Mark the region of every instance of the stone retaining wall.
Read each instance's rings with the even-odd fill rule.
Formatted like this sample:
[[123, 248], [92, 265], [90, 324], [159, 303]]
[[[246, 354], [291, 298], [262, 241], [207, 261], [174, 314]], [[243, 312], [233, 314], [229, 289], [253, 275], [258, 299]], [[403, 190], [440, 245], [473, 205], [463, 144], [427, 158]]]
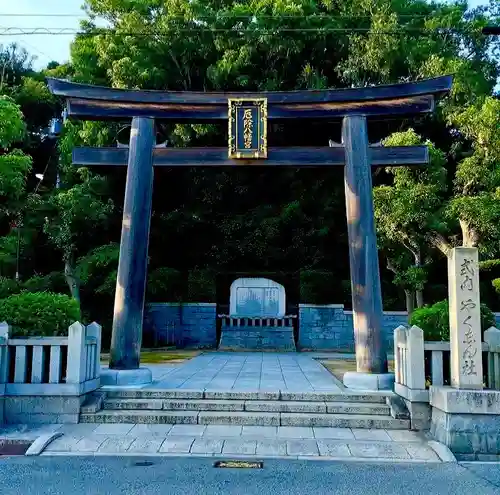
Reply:
[[144, 324], [144, 341], [154, 341], [155, 334], [160, 345], [175, 345], [179, 348], [215, 348], [217, 344], [216, 331], [216, 303], [153, 303], [146, 306]]
[[[216, 329], [216, 303], [153, 303], [146, 306], [144, 326], [144, 339], [151, 342], [156, 334], [159, 345], [173, 344], [180, 348], [215, 348], [217, 344]], [[326, 305], [299, 304], [299, 336], [297, 344], [299, 349], [322, 350], [354, 351], [354, 340], [352, 311], [345, 310], [343, 305], [334, 304]], [[385, 311], [382, 326], [389, 350], [393, 348], [393, 332], [398, 326], [407, 324], [407, 313], [402, 311]], [[500, 313], [495, 313], [498, 328], [500, 328]]]
[[[351, 311], [345, 311], [343, 305], [322, 305], [300, 304], [299, 309], [299, 340], [298, 345], [300, 349], [354, 351], [353, 315]], [[407, 312], [384, 312], [382, 326], [389, 350], [393, 348], [393, 332], [398, 326], [407, 324]]]
[[[148, 305], [145, 312], [144, 337], [148, 342], [154, 341], [155, 334], [159, 345], [173, 344], [180, 348], [215, 348], [217, 344], [216, 331], [216, 303], [155, 303]], [[302, 349], [325, 350], [354, 351], [354, 343], [352, 311], [345, 311], [343, 305], [322, 305], [300, 304], [299, 309], [299, 332], [298, 347]], [[383, 328], [389, 347], [393, 348], [393, 332], [396, 327], [407, 322], [407, 312], [384, 312]]]

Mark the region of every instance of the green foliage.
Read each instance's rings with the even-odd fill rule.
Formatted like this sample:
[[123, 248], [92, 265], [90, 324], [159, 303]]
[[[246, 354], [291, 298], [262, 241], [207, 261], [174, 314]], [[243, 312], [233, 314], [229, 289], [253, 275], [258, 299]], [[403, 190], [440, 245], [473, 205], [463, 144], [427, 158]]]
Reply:
[[48, 199], [48, 207], [51, 213], [45, 220], [44, 231], [55, 247], [61, 251], [65, 260], [77, 250], [78, 239], [85, 235], [88, 229], [94, 229], [104, 225], [113, 209], [113, 200], [101, 201], [101, 189], [105, 180], [99, 177], [95, 177], [90, 180], [66, 190], [60, 189]]
[[216, 302], [216, 291], [215, 274], [213, 270], [209, 269], [197, 269], [189, 271], [187, 285], [187, 298], [186, 302]]
[[175, 269], [167, 267], [161, 267], [148, 274], [147, 287], [146, 286], [148, 302], [163, 302], [167, 301], [176, 302], [181, 302], [184, 298], [186, 291], [186, 285], [185, 280], [181, 272]]
[[18, 293], [22, 291], [20, 284], [14, 279], [0, 276], [0, 299], [3, 299]]
[[[410, 319], [409, 324], [419, 326], [424, 332], [424, 339], [427, 341], [449, 341], [449, 305], [447, 300], [443, 300], [430, 306], [425, 306], [414, 311]], [[485, 304], [481, 304], [481, 328], [482, 332], [495, 325], [495, 319], [494, 315], [491, 311]]]
[[77, 265], [77, 271], [81, 282], [85, 288], [98, 294], [107, 294], [113, 296], [116, 288], [116, 276], [118, 267], [119, 255], [119, 245], [116, 243], [111, 243], [106, 245], [100, 246], [92, 250], [85, 256], [80, 258]]
[[0, 321], [7, 321], [12, 327], [14, 336], [44, 336], [67, 335], [69, 326], [80, 319], [80, 312], [78, 304], [75, 300], [65, 295], [46, 292], [25, 292], [0, 300]]
[[22, 77], [21, 84], [13, 88], [11, 92], [12, 97], [20, 107], [30, 128], [35, 131], [46, 126], [48, 122], [55, 114], [56, 104], [55, 98], [50, 92], [47, 86], [42, 80], [38, 80], [32, 77]]
[[0, 156], [0, 197], [13, 200], [19, 199], [24, 192], [26, 184], [27, 175], [32, 166], [32, 160], [30, 156], [26, 155], [21, 150], [14, 150], [14, 151]]
[[0, 95], [0, 148], [7, 149], [14, 143], [21, 141], [23, 139], [26, 129], [21, 110], [19, 105], [17, 105], [11, 97]]
[[398, 286], [405, 289], [410, 290], [423, 290], [428, 276], [427, 271], [424, 267], [418, 266], [410, 266], [404, 270], [399, 271], [394, 277], [393, 283]]
[[492, 284], [495, 290], [499, 295], [500, 293], [500, 278], [498, 278], [493, 280], [492, 279]]
[[65, 293], [67, 290], [67, 284], [65, 280], [63, 272], [52, 272], [46, 275], [37, 275], [32, 277], [21, 283], [22, 289], [29, 292], [40, 292]]
[[67, 291], [67, 287], [64, 276], [61, 272], [53, 272], [47, 275], [36, 275], [24, 281], [19, 282], [12, 278], [2, 277], [0, 275], [0, 299], [3, 299], [15, 294], [18, 294], [22, 292], [43, 292], [62, 293]]
[[300, 300], [302, 303], [319, 304], [332, 304], [340, 301], [332, 300], [332, 289], [338, 282], [331, 272], [316, 270], [305, 270], [300, 272]]

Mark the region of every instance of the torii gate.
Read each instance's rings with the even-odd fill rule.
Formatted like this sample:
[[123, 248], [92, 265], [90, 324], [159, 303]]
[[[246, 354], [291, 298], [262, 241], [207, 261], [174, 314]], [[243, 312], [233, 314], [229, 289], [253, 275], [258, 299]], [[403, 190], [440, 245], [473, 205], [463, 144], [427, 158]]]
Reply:
[[[353, 314], [356, 350], [357, 372], [345, 374], [344, 382], [348, 387], [360, 389], [390, 388], [394, 377], [387, 373], [387, 355], [381, 328], [383, 311], [373, 206], [371, 167], [420, 165], [428, 163], [428, 150], [426, 146], [403, 147], [369, 146], [366, 120], [371, 117], [393, 117], [433, 112], [437, 98], [449, 93], [452, 83], [451, 75], [416, 82], [352, 89], [249, 93], [189, 92], [123, 90], [80, 84], [48, 77], [47, 82], [52, 93], [66, 99], [68, 117], [92, 120], [133, 119], [129, 148], [75, 148], [72, 161], [78, 166], [115, 165], [128, 166], [124, 204], [119, 264], [115, 299], [109, 372], [102, 376], [102, 384], [137, 384], [151, 382], [151, 371], [140, 367], [140, 358], [153, 182], [153, 166], [240, 166], [244, 165], [295, 166], [344, 166]], [[331, 147], [303, 147], [267, 148], [267, 121], [293, 118], [342, 119], [342, 145]], [[155, 147], [155, 118], [186, 122], [228, 119], [229, 125], [229, 148], [202, 148], [180, 149]]]

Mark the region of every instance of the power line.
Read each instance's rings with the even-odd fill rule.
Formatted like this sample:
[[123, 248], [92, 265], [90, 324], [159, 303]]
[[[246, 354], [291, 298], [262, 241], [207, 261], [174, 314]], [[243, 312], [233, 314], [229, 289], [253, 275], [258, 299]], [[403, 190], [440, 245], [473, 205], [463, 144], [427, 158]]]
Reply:
[[[239, 15], [233, 15], [230, 13], [219, 13], [212, 15], [196, 15], [196, 19], [210, 19], [227, 17], [229, 19], [250, 19], [254, 18], [273, 19], [291, 18], [300, 19], [316, 18], [337, 19], [362, 19], [366, 18], [370, 19], [374, 16], [368, 15], [344, 15], [318, 14], [301, 15], [301, 14], [292, 15], [288, 14], [278, 15], [255, 14]], [[7, 13], [4, 14], [0, 13], [0, 16], [5, 17], [32, 17], [49, 18], [53, 17], [74, 18], [90, 18], [88, 14], [31, 14], [21, 13], [17, 14]], [[432, 14], [397, 14], [397, 18], [432, 18]], [[169, 19], [185, 19], [186, 15], [169, 15]]]
[[435, 34], [449, 34], [460, 33], [460, 30], [452, 28], [434, 28], [430, 29], [420, 28], [406, 28], [395, 30], [373, 30], [369, 27], [365, 28], [331, 28], [327, 27], [311, 28], [290, 28], [277, 26], [275, 27], [261, 27], [257, 26], [253, 28], [234, 26], [230, 28], [217, 28], [198, 26], [189, 28], [173, 27], [165, 31], [128, 31], [118, 32], [112, 29], [103, 29], [92, 31], [83, 31], [73, 28], [31, 28], [9, 27], [0, 27], [0, 36], [29, 35], [48, 35], [53, 36], [64, 35], [97, 36], [105, 35], [108, 36], [135, 36], [142, 37], [167, 36], [173, 33], [184, 32], [188, 33], [203, 32], [219, 32], [248, 33], [267, 32], [271, 34], [278, 32], [296, 32], [305, 33], [310, 32], [333, 33], [367, 33], [377, 35], [401, 35], [414, 33]]

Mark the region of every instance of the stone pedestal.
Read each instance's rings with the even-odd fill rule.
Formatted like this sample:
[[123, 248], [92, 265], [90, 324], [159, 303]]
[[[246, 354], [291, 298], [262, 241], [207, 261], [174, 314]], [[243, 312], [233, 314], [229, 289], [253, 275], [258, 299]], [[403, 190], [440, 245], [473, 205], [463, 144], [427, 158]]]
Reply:
[[296, 352], [296, 347], [294, 337], [293, 327], [243, 327], [231, 327], [222, 329], [219, 350], [244, 351], [248, 350], [255, 351]]
[[459, 390], [449, 387], [442, 387], [430, 386], [430, 403], [432, 407], [431, 433], [434, 438], [444, 444], [456, 455], [459, 460], [500, 460], [500, 391], [486, 390]]
[[101, 386], [133, 386], [146, 385], [152, 383], [152, 372], [147, 368], [142, 367], [136, 369], [126, 370], [104, 369], [101, 370]]
[[344, 374], [343, 380], [344, 386], [350, 389], [357, 390], [371, 391], [376, 390], [392, 390], [394, 386], [395, 377], [393, 373], [375, 374], [377, 373], [348, 372]]

